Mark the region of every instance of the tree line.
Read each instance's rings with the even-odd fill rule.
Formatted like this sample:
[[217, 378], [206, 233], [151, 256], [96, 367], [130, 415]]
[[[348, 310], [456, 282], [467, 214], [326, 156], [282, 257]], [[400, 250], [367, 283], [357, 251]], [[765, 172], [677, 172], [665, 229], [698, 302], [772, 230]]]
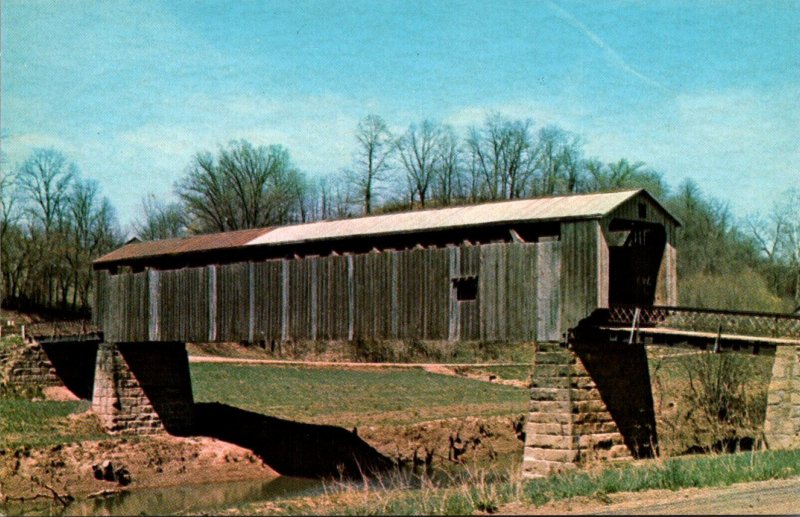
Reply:
[[92, 280], [91, 261], [120, 245], [123, 238], [114, 210], [107, 198], [101, 196], [97, 183], [93, 180], [81, 177], [76, 165], [68, 160], [61, 152], [51, 149], [38, 149], [33, 152], [27, 160], [13, 169], [9, 169], [4, 159], [0, 171], [0, 298], [3, 305], [24, 309], [55, 309], [71, 312], [85, 312], [89, 310]]
[[[684, 223], [678, 235], [679, 291], [682, 305], [787, 311], [800, 304], [800, 190], [787, 190], [767, 214], [736, 220], [725, 203], [703, 194], [693, 181], [685, 181], [673, 189], [645, 163], [624, 158], [606, 163], [585, 154], [582, 137], [552, 124], [537, 128], [530, 119], [513, 119], [495, 114], [460, 134], [447, 124], [428, 119], [412, 124], [396, 134], [379, 115], [367, 115], [355, 126], [351, 164], [343, 169], [312, 179], [295, 165], [288, 149], [280, 145], [256, 146], [244, 140], [232, 141], [215, 151], [201, 150], [192, 157], [184, 174], [174, 185], [174, 200], [167, 201], [150, 194], [142, 200], [140, 216], [127, 232], [147, 240], [406, 210], [555, 195], [645, 187]], [[6, 303], [33, 302], [50, 306], [85, 307], [88, 302], [89, 261], [119, 244], [123, 236], [108, 201], [99, 197], [95, 183], [80, 179], [75, 167], [58, 152], [38, 150], [24, 163], [3, 176], [2, 251], [3, 298]]]

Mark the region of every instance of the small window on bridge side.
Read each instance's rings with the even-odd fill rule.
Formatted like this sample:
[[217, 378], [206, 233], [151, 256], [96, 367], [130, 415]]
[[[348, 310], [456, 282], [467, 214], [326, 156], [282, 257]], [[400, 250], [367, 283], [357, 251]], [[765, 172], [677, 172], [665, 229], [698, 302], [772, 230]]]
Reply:
[[478, 285], [478, 280], [477, 276], [473, 276], [469, 277], [464, 277], [452, 279], [453, 286], [456, 292], [456, 299], [459, 301], [473, 301], [477, 299]]
[[647, 205], [644, 203], [639, 203], [638, 206], [638, 214], [640, 219], [646, 219], [647, 217]]

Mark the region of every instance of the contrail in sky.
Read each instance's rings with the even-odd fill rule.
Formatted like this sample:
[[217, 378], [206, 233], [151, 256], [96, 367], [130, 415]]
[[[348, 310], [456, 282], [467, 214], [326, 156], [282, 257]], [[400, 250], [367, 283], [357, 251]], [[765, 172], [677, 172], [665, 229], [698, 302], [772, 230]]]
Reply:
[[556, 13], [559, 16], [586, 35], [596, 46], [603, 50], [609, 60], [620, 68], [636, 77], [642, 81], [655, 87], [664, 92], [671, 92], [671, 90], [658, 82], [646, 76], [631, 66], [612, 48], [608, 44], [592, 31], [583, 23], [568, 12], [552, 1], [548, 0], [547, 3]]

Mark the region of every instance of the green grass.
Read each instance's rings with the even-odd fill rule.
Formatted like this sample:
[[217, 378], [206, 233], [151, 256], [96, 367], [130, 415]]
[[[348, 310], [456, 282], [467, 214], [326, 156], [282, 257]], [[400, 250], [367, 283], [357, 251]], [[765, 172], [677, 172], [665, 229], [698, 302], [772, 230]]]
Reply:
[[66, 418], [71, 414], [85, 412], [89, 407], [89, 401], [69, 401], [65, 402], [45, 401], [34, 401], [17, 398], [0, 398], [0, 448], [37, 447], [102, 438], [104, 434], [100, 428], [84, 422], [77, 425], [67, 424]]
[[0, 339], [0, 353], [7, 349], [10, 350], [21, 346], [23, 343], [21, 336], [13, 335], [15, 336], [5, 336]]
[[582, 497], [603, 498], [611, 493], [641, 491], [655, 489], [677, 490], [687, 488], [721, 487], [736, 483], [788, 478], [800, 476], [800, 450], [784, 450], [672, 459], [661, 461], [655, 460], [636, 465], [613, 466], [594, 472], [575, 471], [536, 480], [523, 480], [511, 470], [504, 475], [484, 470], [466, 470], [464, 474], [439, 484], [424, 480], [410, 485], [407, 480], [372, 481], [369, 485], [343, 485], [329, 489], [326, 501], [291, 500], [274, 502], [262, 511], [257, 503], [238, 508], [233, 513], [301, 514], [305, 513], [359, 515], [392, 514], [397, 515], [434, 514], [442, 515], [489, 513], [503, 510], [503, 504], [520, 503], [538, 506], [551, 501]]
[[528, 395], [526, 390], [512, 387], [428, 373], [420, 369], [395, 369], [375, 370], [315, 368], [263, 365], [237, 365], [214, 363], [193, 363], [191, 367], [194, 395], [197, 402], [220, 402], [266, 415], [295, 420], [334, 424], [348, 427], [356, 425], [379, 424], [406, 424], [441, 418], [473, 416], [514, 415], [524, 412]]
[[532, 370], [532, 361], [531, 365], [519, 366], [498, 366], [480, 367], [479, 370], [487, 373], [496, 375], [499, 379], [516, 380], [525, 381], [529, 380]]
[[561, 475], [528, 482], [524, 490], [526, 500], [538, 505], [554, 500], [583, 496], [596, 496], [619, 492], [635, 492], [652, 489], [676, 490], [694, 487], [714, 487], [725, 486], [735, 483], [773, 479], [783, 479], [800, 475], [800, 450], [768, 451], [680, 458], [649, 462], [638, 466], [628, 465], [623, 467], [606, 469], [595, 473], [583, 472], [571, 472]]

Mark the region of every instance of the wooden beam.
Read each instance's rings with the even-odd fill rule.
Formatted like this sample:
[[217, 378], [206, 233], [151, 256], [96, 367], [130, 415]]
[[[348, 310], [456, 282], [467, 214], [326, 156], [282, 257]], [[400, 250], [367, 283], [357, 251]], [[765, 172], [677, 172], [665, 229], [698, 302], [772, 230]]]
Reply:
[[255, 326], [255, 265], [252, 261], [248, 263], [248, 295], [249, 305], [248, 328], [248, 343], [254, 343]]
[[160, 282], [159, 271], [152, 269], [148, 269], [148, 285], [149, 303], [148, 320], [149, 324], [148, 331], [148, 339], [151, 341], [160, 341], [160, 312], [159, 310]]
[[215, 265], [211, 265], [207, 267], [208, 275], [208, 295], [209, 299], [208, 316], [208, 325], [209, 331], [208, 338], [210, 342], [216, 341], [217, 337], [217, 269]]
[[289, 259], [282, 259], [282, 302], [281, 325], [281, 341], [288, 341], [289, 335], [289, 304], [290, 300], [289, 295]]
[[354, 294], [355, 296], [354, 279], [354, 259], [352, 254], [348, 254], [347, 257], [348, 292], [348, 340], [352, 341], [354, 337], [354, 325], [355, 305], [355, 301]]

